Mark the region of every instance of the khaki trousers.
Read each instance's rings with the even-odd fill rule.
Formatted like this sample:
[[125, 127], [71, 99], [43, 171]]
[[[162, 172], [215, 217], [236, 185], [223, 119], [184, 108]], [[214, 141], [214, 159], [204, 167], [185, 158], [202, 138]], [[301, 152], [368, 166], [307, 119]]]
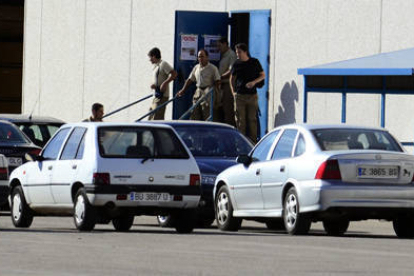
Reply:
[[[210, 114], [210, 107], [211, 97], [207, 97], [194, 109], [190, 117], [191, 120], [200, 120], [205, 121], [209, 118]], [[193, 97], [193, 104], [195, 104], [198, 100], [209, 92], [211, 88], [209, 87], [208, 87], [204, 89], [197, 88]]]
[[235, 110], [237, 129], [242, 133], [251, 139], [253, 143], [257, 143], [257, 116], [256, 118], [258, 107], [258, 98], [257, 94], [235, 94]]
[[[148, 117], [148, 120], [164, 120], [165, 112], [166, 107], [164, 106]], [[168, 97], [162, 97], [161, 99], [157, 98], [154, 97], [152, 104], [150, 108], [150, 111], [154, 110], [159, 106], [167, 101], [168, 101]]]

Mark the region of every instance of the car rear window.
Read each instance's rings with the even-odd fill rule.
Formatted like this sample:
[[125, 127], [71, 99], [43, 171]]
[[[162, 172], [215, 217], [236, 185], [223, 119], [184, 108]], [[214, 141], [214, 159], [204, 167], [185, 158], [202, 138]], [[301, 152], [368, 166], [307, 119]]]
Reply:
[[100, 127], [98, 130], [98, 141], [100, 153], [101, 156], [107, 158], [156, 158], [179, 159], [188, 159], [189, 156], [183, 145], [172, 130], [161, 128], [135, 127]]
[[30, 143], [30, 142], [19, 129], [13, 125], [6, 124], [4, 123], [0, 123], [0, 142], [3, 143]]
[[354, 150], [358, 149], [373, 150], [382, 150], [402, 152], [403, 150], [392, 136], [386, 131], [362, 129], [321, 129], [312, 131], [321, 149], [325, 151], [346, 150]]

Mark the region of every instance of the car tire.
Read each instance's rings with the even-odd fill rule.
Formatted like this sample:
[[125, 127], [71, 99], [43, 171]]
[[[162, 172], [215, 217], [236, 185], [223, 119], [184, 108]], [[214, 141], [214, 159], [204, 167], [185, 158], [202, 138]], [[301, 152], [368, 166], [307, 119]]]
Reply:
[[174, 222], [172, 217], [170, 216], [172, 215], [161, 216], [163, 215], [158, 215], [157, 217], [157, 221], [160, 227], [166, 228], [173, 227], [174, 227]]
[[336, 219], [332, 219], [328, 220], [324, 220], [323, 222], [323, 226], [326, 233], [330, 236], [342, 236], [346, 232], [348, 228], [350, 223], [349, 220], [344, 219], [340, 220]]
[[135, 216], [133, 215], [123, 215], [123, 216], [115, 218], [112, 221], [112, 223], [116, 231], [119, 231], [124, 232], [129, 231], [133, 224]]
[[398, 238], [414, 238], [414, 217], [412, 216], [405, 216], [403, 217], [399, 217], [393, 220], [393, 227], [396, 234]]
[[196, 224], [196, 220], [195, 211], [193, 210], [184, 210], [172, 215], [171, 214], [171, 218], [174, 222], [174, 227], [178, 233], [182, 234], [186, 234], [191, 233], [194, 229]]
[[284, 220], [282, 218], [279, 218], [275, 219], [271, 219], [265, 222], [266, 225], [269, 230], [285, 230]]
[[218, 228], [223, 231], [238, 231], [242, 223], [242, 219], [233, 217], [233, 208], [230, 197], [229, 191], [227, 186], [222, 186], [219, 190], [217, 196], [215, 200], [216, 208], [215, 207], [216, 213], [216, 219]]
[[207, 228], [212, 227], [210, 226], [214, 223], [215, 219], [213, 218], [214, 219], [208, 218], [199, 218], [197, 224], [198, 227], [203, 228]]
[[30, 227], [33, 221], [33, 215], [32, 211], [28, 205], [27, 205], [23, 191], [21, 186], [17, 186], [12, 190], [11, 199], [11, 218], [13, 223], [15, 227], [22, 228], [26, 228]]
[[75, 198], [74, 207], [74, 221], [76, 228], [80, 231], [90, 231], [94, 229], [96, 223], [97, 217], [97, 213], [95, 208], [90, 204], [85, 192], [86, 191], [82, 188], [77, 191]]
[[298, 196], [295, 188], [291, 187], [288, 191], [284, 199], [283, 218], [286, 230], [290, 235], [304, 235], [308, 233], [310, 229], [311, 224], [311, 220], [307, 216], [306, 214], [300, 213], [300, 204]]

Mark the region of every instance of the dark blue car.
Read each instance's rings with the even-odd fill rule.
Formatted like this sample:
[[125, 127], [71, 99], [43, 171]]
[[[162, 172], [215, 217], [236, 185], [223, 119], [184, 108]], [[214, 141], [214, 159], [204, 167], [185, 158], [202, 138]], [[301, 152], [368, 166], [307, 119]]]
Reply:
[[[253, 146], [251, 142], [235, 128], [226, 124], [198, 121], [159, 121], [159, 123], [168, 124], [174, 128], [186, 144], [195, 158], [201, 173], [201, 201], [198, 213], [199, 221], [201, 226], [210, 226], [215, 220], [213, 198], [212, 193], [216, 176], [225, 169], [236, 164], [236, 157], [241, 154], [248, 154], [251, 150]], [[173, 222], [167, 217], [159, 217], [158, 218], [159, 225], [166, 227], [172, 226]]]

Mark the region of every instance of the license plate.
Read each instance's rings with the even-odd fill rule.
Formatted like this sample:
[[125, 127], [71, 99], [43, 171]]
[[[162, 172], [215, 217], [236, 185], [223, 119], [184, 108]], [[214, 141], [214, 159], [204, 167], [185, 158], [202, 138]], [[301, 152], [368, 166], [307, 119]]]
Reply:
[[360, 178], [376, 178], [382, 179], [380, 178], [387, 179], [394, 179], [398, 178], [398, 173], [399, 171], [398, 166], [359, 166], [357, 170], [357, 176]]
[[13, 157], [9, 157], [7, 158], [9, 166], [13, 166], [14, 167], [22, 165], [22, 158]]
[[156, 202], [162, 202], [171, 201], [170, 194], [166, 193], [141, 193], [133, 192], [131, 193], [130, 194], [130, 200], [133, 201]]

